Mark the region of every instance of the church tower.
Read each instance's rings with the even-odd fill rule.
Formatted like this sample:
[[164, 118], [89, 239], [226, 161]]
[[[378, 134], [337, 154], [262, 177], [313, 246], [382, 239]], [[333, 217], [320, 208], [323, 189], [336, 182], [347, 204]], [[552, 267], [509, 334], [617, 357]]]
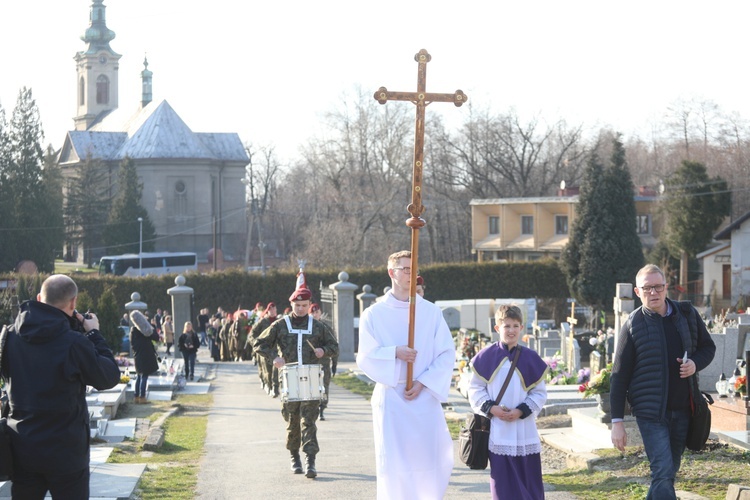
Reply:
[[105, 7], [102, 0], [92, 0], [90, 11], [90, 22], [89, 27], [81, 38], [88, 45], [85, 51], [78, 52], [75, 57], [77, 72], [77, 111], [74, 121], [76, 130], [87, 130], [97, 119], [118, 108], [118, 73], [120, 56], [109, 47], [109, 42], [115, 38], [115, 33], [106, 26]]

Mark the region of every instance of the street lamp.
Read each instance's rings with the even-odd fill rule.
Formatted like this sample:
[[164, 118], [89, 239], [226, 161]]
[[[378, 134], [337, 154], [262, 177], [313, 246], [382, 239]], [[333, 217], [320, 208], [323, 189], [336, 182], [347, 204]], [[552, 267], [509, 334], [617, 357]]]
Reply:
[[143, 241], [142, 226], [143, 219], [142, 217], [138, 217], [139, 227], [139, 276], [142, 276], [142, 245]]

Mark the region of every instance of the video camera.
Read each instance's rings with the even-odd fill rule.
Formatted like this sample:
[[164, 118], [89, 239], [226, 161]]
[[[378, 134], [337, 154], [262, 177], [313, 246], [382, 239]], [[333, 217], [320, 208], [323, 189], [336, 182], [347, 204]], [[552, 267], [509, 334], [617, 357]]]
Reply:
[[81, 333], [85, 334], [86, 332], [84, 327], [83, 322], [78, 320], [78, 314], [81, 314], [85, 320], [91, 318], [90, 311], [88, 311], [85, 313], [80, 313], [76, 310], [74, 310], [73, 314], [70, 319], [70, 325], [72, 329]]

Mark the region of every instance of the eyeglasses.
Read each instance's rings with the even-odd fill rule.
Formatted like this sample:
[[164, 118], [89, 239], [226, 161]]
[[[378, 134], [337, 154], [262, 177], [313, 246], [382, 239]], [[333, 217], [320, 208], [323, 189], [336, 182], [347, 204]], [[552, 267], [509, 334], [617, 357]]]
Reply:
[[409, 267], [394, 267], [391, 269], [401, 271], [406, 274], [410, 274], [411, 272], [411, 268]]
[[638, 287], [646, 294], [650, 294], [653, 291], [659, 293], [663, 292], [665, 288], [665, 284], [658, 284], [660, 285]]

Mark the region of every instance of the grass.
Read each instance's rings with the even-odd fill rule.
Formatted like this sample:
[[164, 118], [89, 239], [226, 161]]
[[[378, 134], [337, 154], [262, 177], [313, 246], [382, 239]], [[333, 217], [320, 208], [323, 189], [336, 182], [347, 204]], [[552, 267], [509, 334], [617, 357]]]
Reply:
[[89, 268], [84, 264], [74, 263], [68, 262], [58, 259], [55, 262], [55, 274], [89, 274], [98, 272], [98, 268]]
[[371, 397], [375, 386], [362, 380], [353, 375], [345, 373], [341, 373], [331, 378], [331, 381], [337, 385], [356, 394], [364, 396], [368, 401]]
[[[614, 495], [619, 499], [643, 499], [647, 493], [650, 473], [648, 461], [642, 446], [626, 448], [625, 454], [613, 449], [598, 450], [597, 454], [602, 458], [591, 471], [581, 470], [568, 470], [544, 475], [544, 482], [553, 486], [558, 491], [570, 491], [583, 500], [599, 500], [610, 499]], [[745, 484], [750, 476], [750, 452], [710, 440], [706, 449], [700, 452], [685, 451], [675, 486], [677, 490], [683, 490], [715, 500], [725, 499], [728, 484]]]
[[[583, 500], [609, 500], [613, 498], [632, 500], [645, 498], [650, 480], [650, 469], [644, 450], [642, 446], [626, 449], [624, 455], [614, 449], [597, 450], [601, 458], [592, 471], [571, 469], [544, 475], [544, 481], [554, 487], [556, 491], [567, 491], [573, 493]], [[701, 452], [685, 451], [676, 484], [676, 488], [717, 500], [724, 500], [728, 484], [747, 484], [747, 479], [750, 475], [750, 452], [710, 440], [705, 450]], [[369, 399], [375, 387], [349, 374], [339, 374], [331, 380], [338, 385]], [[447, 423], [453, 439], [457, 439], [462, 420], [448, 418]], [[540, 418], [538, 426], [543, 427], [543, 420], [554, 420], [554, 416]]]
[[[141, 499], [192, 499], [197, 484], [200, 458], [202, 454], [206, 436], [208, 414], [214, 398], [211, 394], [178, 396], [176, 401], [182, 410], [166, 420], [163, 426], [165, 433], [165, 442], [161, 448], [152, 452], [141, 451], [141, 441], [127, 441], [116, 448], [109, 458], [108, 463], [144, 463], [148, 466], [141, 480], [137, 493]], [[140, 406], [136, 409], [150, 408], [154, 411], [150, 414], [142, 414], [140, 418], [146, 418], [153, 421], [175, 402], [158, 403], [154, 402], [147, 407]]]

